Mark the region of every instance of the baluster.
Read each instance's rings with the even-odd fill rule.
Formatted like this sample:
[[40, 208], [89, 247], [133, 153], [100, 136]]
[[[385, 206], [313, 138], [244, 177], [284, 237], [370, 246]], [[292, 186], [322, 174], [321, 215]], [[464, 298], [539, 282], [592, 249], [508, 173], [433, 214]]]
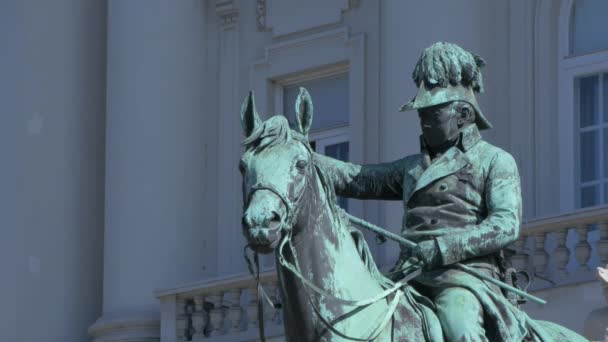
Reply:
[[181, 298], [176, 298], [176, 326], [177, 342], [183, 342], [188, 340], [186, 334], [188, 326], [188, 316], [186, 310], [186, 303], [185, 299]]
[[[264, 299], [264, 319], [265, 323], [268, 322], [274, 322], [276, 317], [277, 311], [274, 307], [269, 304], [267, 300]], [[276, 303], [277, 282], [275, 280], [265, 284], [265, 290], [268, 296], [273, 303]]]
[[555, 231], [555, 235], [557, 246], [554, 252], [554, 259], [556, 267], [556, 272], [559, 277], [566, 277], [566, 265], [568, 264], [570, 257], [570, 252], [566, 245], [567, 238], [568, 232], [568, 228], [564, 228]]
[[208, 319], [208, 315], [204, 309], [204, 298], [201, 294], [194, 297], [194, 312], [192, 315], [192, 323], [194, 332], [194, 336], [204, 336], [207, 323]]
[[525, 254], [524, 247], [527, 237], [522, 235], [515, 241], [514, 247], [516, 254], [511, 257], [511, 261], [514, 268], [518, 270], [527, 270], [529, 256], [526, 252]]
[[228, 307], [228, 317], [230, 324], [229, 332], [236, 332], [242, 330], [241, 324], [242, 322], [242, 309], [240, 303], [242, 289], [238, 288], [234, 288], [227, 291], [226, 296], [226, 304]]
[[209, 326], [208, 328], [210, 336], [217, 336], [222, 334], [222, 330], [224, 321], [224, 308], [222, 307], [223, 297], [223, 292], [213, 292], [205, 299], [214, 305], [210, 311], [209, 316]]
[[608, 263], [608, 222], [602, 222], [597, 225], [599, 225], [600, 237], [596, 247], [602, 268]]
[[534, 265], [535, 274], [544, 274], [547, 264], [547, 253], [544, 248], [544, 244], [546, 239], [546, 233], [542, 232], [534, 235], [535, 237]]
[[580, 271], [589, 271], [588, 261], [591, 254], [591, 247], [587, 240], [588, 226], [586, 225], [575, 227], [578, 234], [579, 240], [575, 247], [575, 255], [578, 262], [580, 266]]
[[247, 309], [248, 329], [257, 329], [258, 323], [258, 302], [257, 291], [256, 287], [251, 287], [247, 289], [249, 293]]

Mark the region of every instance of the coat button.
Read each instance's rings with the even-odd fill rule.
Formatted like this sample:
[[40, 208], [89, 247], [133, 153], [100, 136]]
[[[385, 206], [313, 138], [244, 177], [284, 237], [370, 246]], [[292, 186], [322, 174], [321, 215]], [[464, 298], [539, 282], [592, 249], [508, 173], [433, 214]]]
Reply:
[[435, 225], [438, 223], [438, 219], [434, 218], [430, 220], [430, 224]]
[[439, 190], [442, 191], [446, 191], [448, 188], [447, 184], [443, 183], [442, 182], [439, 186]]

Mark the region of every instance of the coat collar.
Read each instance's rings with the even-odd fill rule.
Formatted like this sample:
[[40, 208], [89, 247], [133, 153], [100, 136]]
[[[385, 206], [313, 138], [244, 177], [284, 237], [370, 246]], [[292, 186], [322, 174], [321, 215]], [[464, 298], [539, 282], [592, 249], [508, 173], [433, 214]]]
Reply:
[[408, 201], [413, 193], [427, 186], [436, 180], [456, 172], [471, 163], [465, 152], [469, 150], [481, 140], [481, 136], [476, 125], [470, 125], [461, 131], [459, 142], [454, 146], [449, 149], [442, 155], [431, 163], [428, 154], [424, 140], [420, 135], [421, 149], [420, 159], [416, 166], [407, 172], [415, 179], [415, 186], [407, 197]]

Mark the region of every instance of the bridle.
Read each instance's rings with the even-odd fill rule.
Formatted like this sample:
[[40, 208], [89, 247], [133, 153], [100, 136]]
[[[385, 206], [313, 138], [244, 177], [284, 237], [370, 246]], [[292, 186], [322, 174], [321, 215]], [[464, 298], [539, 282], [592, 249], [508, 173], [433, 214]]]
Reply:
[[309, 144], [303, 141], [297, 140], [301, 142], [305, 147], [308, 153], [308, 163], [304, 177], [305, 186], [294, 202], [290, 199], [288, 194], [285, 193], [272, 184], [257, 183], [252, 186], [246, 198], [244, 205], [245, 208], [249, 206], [250, 200], [255, 192], [261, 190], [266, 190], [271, 192], [277, 196], [283, 203], [286, 209], [286, 218], [281, 223], [279, 227], [281, 231], [290, 231], [295, 223], [301, 207], [302, 200], [306, 191], [306, 187], [310, 186], [314, 161], [313, 158], [313, 151]]
[[[279, 228], [283, 233], [277, 252], [279, 264], [288, 270], [302, 282], [304, 291], [313, 310], [319, 319], [328, 330], [343, 338], [354, 341], [372, 341], [380, 336], [390, 321], [404, 292], [399, 290], [407, 285], [408, 281], [418, 276], [422, 268], [416, 268], [400, 281], [378, 294], [363, 300], [348, 300], [337, 297], [320, 288], [301, 274], [297, 254], [292, 242], [293, 227], [301, 209], [306, 188], [311, 186], [312, 174], [316, 167], [310, 145], [301, 141], [308, 150], [309, 160], [306, 170], [303, 189], [295, 201], [291, 201], [289, 196], [271, 184], [264, 184], [256, 183], [251, 189], [246, 199], [245, 208], [249, 205], [252, 195], [259, 190], [267, 190], [275, 194], [284, 203], [286, 210], [286, 219], [282, 221]], [[340, 331], [322, 315], [321, 311], [313, 301], [308, 289], [320, 296], [344, 305], [362, 309], [385, 299], [395, 293], [382, 320], [367, 338], [349, 336], [345, 333]], [[259, 271], [259, 260], [257, 252], [253, 251], [254, 257], [254, 263], [252, 263], [247, 253], [251, 247], [248, 243], [244, 249], [244, 256], [250, 272], [256, 281], [258, 304], [258, 325], [261, 341], [265, 342], [263, 314], [263, 302], [264, 298], [273, 308], [280, 308], [281, 305], [272, 301], [265, 291], [260, 282]], [[295, 262], [289, 262], [283, 254], [284, 246], [288, 246]]]

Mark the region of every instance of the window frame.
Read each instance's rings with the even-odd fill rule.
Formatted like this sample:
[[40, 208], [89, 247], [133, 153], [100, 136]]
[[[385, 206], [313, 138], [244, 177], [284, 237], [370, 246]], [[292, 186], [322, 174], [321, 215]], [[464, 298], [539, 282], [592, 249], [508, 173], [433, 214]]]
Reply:
[[[605, 185], [608, 184], [608, 177], [606, 177], [604, 154], [604, 129], [608, 128], [608, 121], [604, 122], [604, 104], [603, 93], [604, 79], [608, 73], [608, 69], [595, 74], [589, 74], [581, 76], [577, 76], [574, 81], [574, 108], [575, 134], [574, 136], [575, 146], [574, 150], [577, 154], [575, 170], [576, 183], [575, 196], [575, 207], [578, 209], [587, 208], [582, 206], [581, 191], [583, 187], [599, 185], [599, 200], [597, 206], [604, 205], [606, 201]], [[581, 128], [580, 125], [580, 81], [583, 77], [598, 76], [598, 96], [596, 100], [598, 105], [598, 123]], [[597, 179], [585, 182], [581, 181], [581, 167], [582, 167], [580, 151], [580, 136], [582, 132], [598, 131], [598, 153], [599, 157], [598, 164], [598, 174]]]
[[[580, 146], [579, 101], [579, 85], [577, 80], [582, 77], [608, 73], [608, 49], [584, 54], [571, 54], [574, 0], [568, 0], [563, 3], [560, 12], [559, 43], [559, 59], [558, 82], [559, 86], [558, 113], [558, 128], [559, 137], [558, 141], [560, 176], [560, 212], [566, 212], [580, 208], [580, 157], [579, 150]], [[604, 191], [600, 188], [600, 196]], [[603, 93], [601, 87], [599, 92]], [[602, 201], [600, 197], [600, 207]]]

